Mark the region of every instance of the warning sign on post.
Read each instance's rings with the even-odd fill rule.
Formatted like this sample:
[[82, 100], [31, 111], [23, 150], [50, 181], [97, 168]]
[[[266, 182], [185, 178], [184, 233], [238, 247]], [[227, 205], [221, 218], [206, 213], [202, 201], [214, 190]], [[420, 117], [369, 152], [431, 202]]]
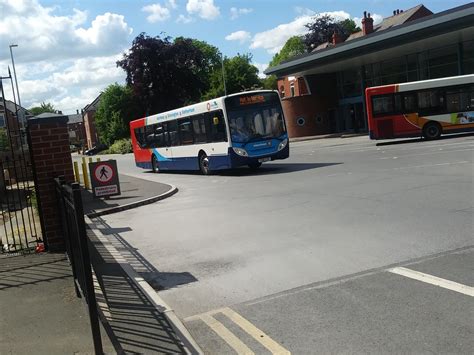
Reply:
[[97, 162], [89, 163], [89, 169], [91, 177], [91, 183], [94, 197], [102, 197], [109, 196], [120, 195], [120, 187], [116, 162], [115, 160], [108, 160], [110, 161]]

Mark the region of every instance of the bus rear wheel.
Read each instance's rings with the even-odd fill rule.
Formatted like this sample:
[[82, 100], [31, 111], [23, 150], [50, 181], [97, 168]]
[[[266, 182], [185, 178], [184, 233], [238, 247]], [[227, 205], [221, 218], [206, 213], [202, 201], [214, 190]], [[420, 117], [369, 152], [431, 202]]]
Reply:
[[442, 133], [442, 129], [441, 125], [437, 122], [429, 122], [424, 125], [423, 130], [423, 137], [428, 140], [432, 140], [439, 139]]
[[199, 166], [200, 170], [203, 175], [208, 175], [210, 174], [209, 165], [209, 159], [207, 155], [204, 152], [199, 155]]
[[158, 173], [159, 171], [158, 162], [156, 157], [153, 153], [152, 160], [152, 169], [153, 173]]

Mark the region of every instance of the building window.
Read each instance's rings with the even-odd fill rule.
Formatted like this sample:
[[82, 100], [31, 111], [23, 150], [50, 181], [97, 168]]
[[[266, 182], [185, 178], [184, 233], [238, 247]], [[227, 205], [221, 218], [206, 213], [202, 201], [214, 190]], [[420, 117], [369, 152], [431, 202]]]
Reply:
[[295, 85], [296, 84], [292, 83], [290, 85], [290, 93], [291, 97], [294, 97], [295, 95]]
[[285, 98], [285, 90], [283, 84], [280, 88], [280, 96], [281, 98]]
[[5, 127], [5, 116], [2, 114], [0, 114], [0, 127]]

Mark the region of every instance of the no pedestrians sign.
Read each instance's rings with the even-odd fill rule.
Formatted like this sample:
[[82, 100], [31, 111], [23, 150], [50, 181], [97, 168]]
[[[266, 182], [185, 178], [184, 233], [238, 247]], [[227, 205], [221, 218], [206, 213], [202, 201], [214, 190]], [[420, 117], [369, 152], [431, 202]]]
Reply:
[[91, 181], [92, 188], [94, 197], [102, 197], [109, 196], [120, 195], [120, 187], [118, 175], [117, 165], [115, 160], [107, 160], [109, 161], [97, 162], [89, 163], [89, 169]]

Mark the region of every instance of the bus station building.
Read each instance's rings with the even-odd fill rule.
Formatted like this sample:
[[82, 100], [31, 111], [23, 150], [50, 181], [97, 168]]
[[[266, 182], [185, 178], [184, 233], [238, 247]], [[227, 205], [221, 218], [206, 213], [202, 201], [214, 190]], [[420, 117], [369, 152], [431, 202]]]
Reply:
[[331, 41], [319, 45], [311, 52], [293, 58], [265, 71], [266, 75], [276, 75], [278, 79], [278, 90], [281, 95], [289, 137], [298, 137], [367, 130], [367, 117], [364, 96], [365, 88], [375, 86], [454, 76], [474, 73], [474, 3], [471, 3], [434, 14], [422, 4], [408, 10], [394, 10], [392, 16], [383, 19], [379, 24], [375, 24], [369, 13], [365, 12], [362, 21], [362, 30], [351, 35], [344, 41], [335, 33]]

